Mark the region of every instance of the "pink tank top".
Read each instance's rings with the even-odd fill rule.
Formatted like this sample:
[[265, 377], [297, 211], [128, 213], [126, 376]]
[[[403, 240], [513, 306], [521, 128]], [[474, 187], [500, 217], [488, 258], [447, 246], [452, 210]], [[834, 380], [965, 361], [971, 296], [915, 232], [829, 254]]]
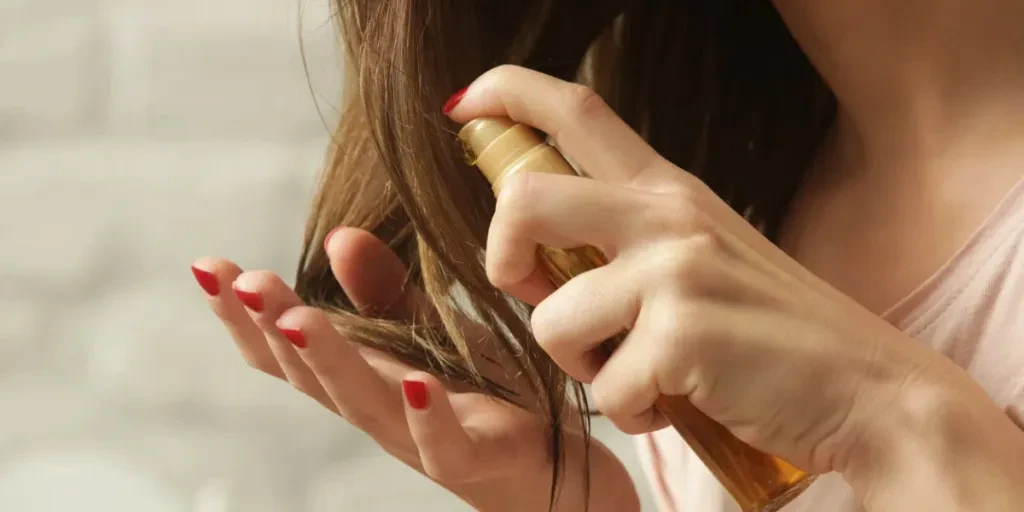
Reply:
[[[927, 281], [883, 315], [884, 319], [946, 356], [965, 369], [1002, 408], [1012, 404], [1024, 409], [1024, 316], [1020, 313], [1024, 300], [1024, 181], [1017, 184], [964, 246]], [[640, 456], [662, 512], [739, 512], [736, 505], [673, 429], [668, 429], [637, 437]], [[860, 510], [848, 485], [836, 474], [823, 475], [801, 496], [785, 508], [784, 512], [851, 512]]]

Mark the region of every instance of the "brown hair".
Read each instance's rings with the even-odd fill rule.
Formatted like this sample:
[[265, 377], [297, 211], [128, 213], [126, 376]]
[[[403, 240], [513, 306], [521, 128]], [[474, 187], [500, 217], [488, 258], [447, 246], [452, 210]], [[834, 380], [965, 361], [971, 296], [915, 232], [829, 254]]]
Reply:
[[[556, 469], [552, 476], [552, 500], [557, 487], [561, 454], [561, 431], [568, 392], [572, 388], [581, 408], [586, 406], [578, 384], [569, 382], [532, 339], [525, 306], [492, 288], [485, 274], [481, 258], [495, 201], [483, 176], [463, 162], [450, 121], [439, 112], [445, 98], [490, 68], [510, 62], [591, 86], [664, 157], [697, 176], [768, 236], [775, 237], [799, 184], [835, 115], [835, 100], [791, 36], [768, 0], [517, 0], [333, 0], [349, 56], [347, 99], [307, 225], [296, 288], [305, 302], [332, 312], [339, 328], [357, 342], [381, 349], [415, 366], [546, 413], [551, 425], [551, 447]], [[392, 321], [358, 314], [333, 277], [323, 247], [324, 236], [336, 226], [362, 227], [390, 245], [410, 269], [409, 281], [421, 286], [437, 309], [439, 321]], [[455, 328], [468, 310], [476, 317], [511, 379], [525, 383], [529, 398], [481, 372], [481, 359], [473, 356], [481, 339]], [[457, 288], [466, 299], [462, 305], [452, 297]]]

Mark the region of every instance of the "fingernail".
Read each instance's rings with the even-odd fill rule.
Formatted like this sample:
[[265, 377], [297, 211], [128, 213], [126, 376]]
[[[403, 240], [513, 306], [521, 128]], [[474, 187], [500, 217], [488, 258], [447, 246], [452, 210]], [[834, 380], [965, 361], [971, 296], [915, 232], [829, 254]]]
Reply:
[[444, 115], [448, 115], [456, 108], [463, 98], [465, 94], [469, 87], [464, 87], [453, 94], [446, 102], [443, 107], [442, 112]]
[[221, 290], [216, 276], [210, 272], [191, 266], [191, 269], [195, 279], [204, 291], [211, 296], [217, 296]]
[[411, 380], [403, 380], [402, 383], [403, 392], [409, 405], [414, 409], [419, 410], [425, 409], [428, 404], [428, 394], [426, 386], [424, 382]]
[[249, 309], [255, 312], [261, 312], [263, 309], [263, 300], [260, 294], [241, 290], [234, 288], [235, 294], [244, 305]]
[[294, 345], [299, 348], [306, 348], [307, 344], [304, 334], [301, 330], [293, 328], [279, 328], [279, 331]]

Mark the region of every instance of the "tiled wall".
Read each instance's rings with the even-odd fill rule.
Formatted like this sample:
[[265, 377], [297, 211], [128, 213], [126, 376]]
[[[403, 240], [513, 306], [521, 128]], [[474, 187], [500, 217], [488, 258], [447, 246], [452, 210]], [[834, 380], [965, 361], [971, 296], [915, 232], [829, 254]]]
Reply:
[[[284, 385], [247, 369], [205, 305], [188, 272], [189, 261], [207, 253], [234, 258], [246, 268], [268, 268], [290, 276], [297, 257], [298, 238], [327, 134], [307, 84], [299, 49], [299, 6], [304, 7], [303, 32], [315, 93], [328, 125], [334, 121], [339, 69], [324, 0], [3, 0], [0, 4], [0, 512], [101, 511], [152, 512], [313, 512], [466, 509], [432, 484], [381, 453], [364, 437]], [[600, 434], [636, 468], [629, 441], [601, 423]]]

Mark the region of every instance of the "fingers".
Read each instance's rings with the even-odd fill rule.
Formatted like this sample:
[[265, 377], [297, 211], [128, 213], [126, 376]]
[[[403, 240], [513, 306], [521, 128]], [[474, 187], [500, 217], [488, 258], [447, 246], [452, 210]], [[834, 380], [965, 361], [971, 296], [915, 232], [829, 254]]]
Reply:
[[538, 244], [559, 248], [567, 248], [588, 245], [599, 247], [611, 257], [617, 248], [633, 240], [643, 227], [635, 224], [644, 205], [637, 191], [582, 178], [538, 173], [521, 173], [508, 180], [499, 197], [488, 235], [486, 257], [486, 269], [492, 284], [507, 291], [527, 278], [536, 268], [536, 252]]
[[617, 261], [607, 266], [586, 272], [569, 281], [536, 307], [531, 318], [531, 326], [537, 342], [559, 367], [574, 379], [588, 384], [592, 381], [604, 360], [597, 352], [599, 345], [607, 339], [633, 327], [641, 306], [641, 295], [636, 276]]
[[[439, 314], [425, 293], [418, 287], [407, 281], [408, 270], [400, 258], [385, 244], [370, 233], [359, 229], [340, 227], [331, 232], [325, 245], [334, 275], [355, 307], [369, 316], [378, 316], [407, 323], [439, 325], [441, 321]], [[483, 376], [514, 390], [519, 390], [523, 385], [522, 381], [506, 374], [507, 365], [503, 364], [508, 358], [491, 338], [471, 335], [482, 331], [482, 327], [466, 316], [462, 316], [459, 328], [472, 339], [472, 353]], [[550, 283], [540, 282], [541, 289], [545, 294], [550, 288]], [[377, 365], [379, 358], [369, 357], [371, 364]]]
[[563, 81], [529, 69], [513, 66], [501, 66], [487, 72], [472, 83], [458, 102], [448, 113], [453, 120], [462, 123], [482, 116], [504, 116], [539, 129], [552, 136], [562, 151], [581, 165], [590, 176], [609, 183], [625, 184], [647, 176], [672, 174], [677, 177], [678, 170], [670, 166], [593, 91], [580, 85]]
[[[603, 341], [635, 327], [641, 310], [651, 299], [669, 303], [679, 311], [662, 307], [662, 314], [671, 320], [690, 304], [725, 304], [774, 307], [791, 296], [773, 288], [774, 282], [762, 273], [738, 262], [728, 253], [714, 248], [716, 244], [705, 237], [694, 237], [687, 240], [655, 245], [625, 254], [608, 265], [584, 273], [572, 279], [537, 305], [531, 317], [531, 325], [537, 342], [567, 374], [585, 383], [591, 382], [604, 360], [595, 351]], [[672, 343], [675, 337], [650, 339], [654, 346]]]
[[432, 310], [426, 297], [418, 287], [407, 282], [408, 270], [399, 257], [385, 244], [369, 232], [354, 228], [340, 227], [331, 232], [326, 239], [325, 246], [335, 277], [357, 309], [365, 315], [400, 320], [408, 320], [419, 314], [430, 314]]
[[276, 326], [294, 343], [302, 363], [310, 370], [340, 414], [350, 423], [369, 434], [383, 444], [396, 445], [403, 451], [414, 454], [415, 450], [405, 425], [403, 409], [397, 388], [386, 381], [360, 354], [358, 348], [343, 337], [322, 310], [305, 306], [299, 306], [286, 310], [276, 322]]
[[241, 274], [232, 285], [237, 296], [256, 325], [263, 330], [264, 335], [287, 380], [297, 389], [313, 398], [330, 410], [336, 411], [336, 408], [314, 374], [298, 355], [292, 341], [283, 334], [275, 323], [282, 313], [289, 309], [303, 304], [298, 296], [276, 275], [267, 271], [256, 271]]
[[475, 470], [479, 459], [474, 445], [456, 416], [444, 388], [434, 377], [422, 372], [415, 372], [409, 374], [402, 382], [406, 417], [409, 431], [418, 449], [421, 463], [426, 474], [439, 481], [449, 483], [466, 483], [477, 476], [469, 473], [470, 468]]
[[[594, 378], [591, 387], [595, 407], [608, 417], [622, 431], [629, 434], [639, 434], [664, 428], [668, 422], [654, 407], [655, 402], [663, 393], [658, 381], [658, 370], [669, 357], [668, 351], [654, 349], [660, 345], [675, 342], [681, 333], [667, 333], [675, 323], [666, 319], [664, 309], [645, 308], [640, 315], [633, 330], [611, 356]], [[686, 367], [673, 359], [669, 364], [683, 372], [687, 371]]]
[[228, 331], [245, 361], [253, 367], [265, 373], [284, 379], [284, 374], [268, 344], [263, 332], [253, 321], [235, 294], [231, 292], [231, 285], [242, 272], [240, 268], [230, 261], [214, 258], [202, 258], [192, 265], [193, 276], [206, 293], [210, 307]]
[[546, 430], [535, 414], [489, 397], [474, 393], [455, 396], [468, 412], [460, 418], [443, 386], [432, 376], [423, 372], [411, 372], [404, 377], [402, 384], [409, 430], [417, 446], [425, 473], [437, 480], [448, 483], [461, 484], [496, 478], [504, 474], [521, 474], [525, 471], [540, 470], [547, 463]]
[[612, 355], [594, 379], [591, 388], [595, 408], [602, 412], [622, 432], [633, 435], [656, 431], [668, 425], [667, 419], [653, 407], [660, 394], [651, 373], [640, 370], [650, 363], [647, 354], [637, 350], [619, 350]]

